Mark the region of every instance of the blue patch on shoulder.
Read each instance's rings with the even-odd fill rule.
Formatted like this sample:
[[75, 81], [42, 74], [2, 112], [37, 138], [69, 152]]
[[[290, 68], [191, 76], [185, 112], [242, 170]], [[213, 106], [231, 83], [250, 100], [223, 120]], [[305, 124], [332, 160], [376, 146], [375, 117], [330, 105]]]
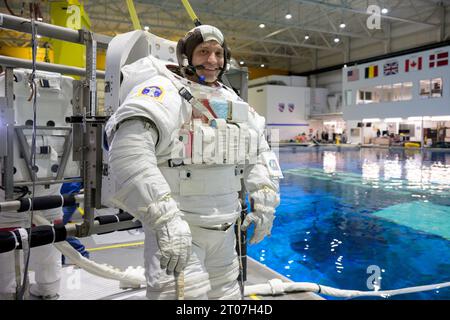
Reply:
[[146, 87], [141, 91], [141, 95], [144, 95], [156, 98], [158, 98], [163, 94], [163, 90], [160, 87], [156, 86], [148, 86], [150, 87]]

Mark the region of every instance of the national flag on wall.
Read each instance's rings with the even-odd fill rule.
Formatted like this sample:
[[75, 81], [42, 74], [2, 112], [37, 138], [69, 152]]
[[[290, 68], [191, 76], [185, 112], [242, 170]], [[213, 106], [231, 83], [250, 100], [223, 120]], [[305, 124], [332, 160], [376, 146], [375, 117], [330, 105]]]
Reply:
[[443, 52], [439, 53], [430, 55], [429, 66], [431, 68], [437, 67], [444, 66], [448, 65], [448, 52]]
[[371, 65], [373, 66], [366, 67], [365, 70], [365, 77], [366, 79], [370, 78], [374, 78], [378, 76], [378, 66], [376, 65]]
[[284, 112], [285, 106], [285, 104], [284, 103], [280, 103], [279, 102], [278, 107], [279, 112]]
[[408, 59], [405, 62], [405, 72], [415, 71], [423, 69], [422, 68], [422, 57], [416, 57]]
[[385, 64], [384, 65], [384, 74], [385, 76], [394, 75], [398, 73], [399, 69], [398, 62], [396, 61], [392, 62], [389, 62]]
[[347, 71], [347, 81], [358, 81], [359, 79], [359, 70], [360, 69], [356, 68]]
[[295, 105], [293, 103], [289, 103], [288, 106], [288, 108], [289, 112], [293, 112], [295, 108]]

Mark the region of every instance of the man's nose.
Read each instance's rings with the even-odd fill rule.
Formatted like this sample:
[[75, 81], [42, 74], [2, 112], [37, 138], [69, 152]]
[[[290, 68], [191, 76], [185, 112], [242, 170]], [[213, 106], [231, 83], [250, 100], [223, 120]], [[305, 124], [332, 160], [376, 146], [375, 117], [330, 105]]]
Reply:
[[206, 60], [210, 63], [217, 63], [217, 58], [215, 54], [216, 53], [211, 53], [210, 55], [209, 53], [208, 60]]

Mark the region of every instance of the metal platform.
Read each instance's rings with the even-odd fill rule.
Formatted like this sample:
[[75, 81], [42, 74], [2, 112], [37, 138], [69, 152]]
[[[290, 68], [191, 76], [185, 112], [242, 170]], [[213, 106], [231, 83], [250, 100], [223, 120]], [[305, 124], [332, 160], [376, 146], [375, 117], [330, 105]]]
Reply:
[[[63, 266], [60, 296], [59, 300], [145, 300], [146, 288], [121, 290], [118, 281], [105, 279], [91, 274], [82, 269], [70, 264], [70, 260], [66, 259], [66, 265]], [[97, 235], [81, 239], [82, 243], [89, 249], [91, 258], [98, 263], [107, 264], [115, 267], [124, 270], [129, 266], [144, 266], [143, 251], [143, 247], [144, 235], [141, 231], [133, 230], [129, 231], [116, 232], [104, 235]], [[292, 281], [267, 267], [248, 257], [248, 268], [246, 285], [267, 283], [270, 279], [277, 278], [287, 281]], [[254, 296], [246, 297], [247, 300], [323, 300], [321, 296], [310, 293], [294, 293], [296, 294], [282, 295], [274, 297], [264, 296]], [[34, 283], [33, 265], [31, 265], [30, 282]]]

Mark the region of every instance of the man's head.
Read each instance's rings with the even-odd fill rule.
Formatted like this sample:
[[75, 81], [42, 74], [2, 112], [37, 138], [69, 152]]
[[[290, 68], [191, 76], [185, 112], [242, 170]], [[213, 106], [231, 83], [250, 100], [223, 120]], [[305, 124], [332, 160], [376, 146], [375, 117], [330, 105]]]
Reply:
[[177, 56], [179, 65], [188, 76], [196, 76], [200, 82], [212, 83], [219, 79], [224, 72], [228, 70], [230, 58], [230, 52], [226, 45], [223, 35], [220, 30], [215, 27], [208, 25], [202, 25], [194, 28], [187, 33], [177, 44]]

